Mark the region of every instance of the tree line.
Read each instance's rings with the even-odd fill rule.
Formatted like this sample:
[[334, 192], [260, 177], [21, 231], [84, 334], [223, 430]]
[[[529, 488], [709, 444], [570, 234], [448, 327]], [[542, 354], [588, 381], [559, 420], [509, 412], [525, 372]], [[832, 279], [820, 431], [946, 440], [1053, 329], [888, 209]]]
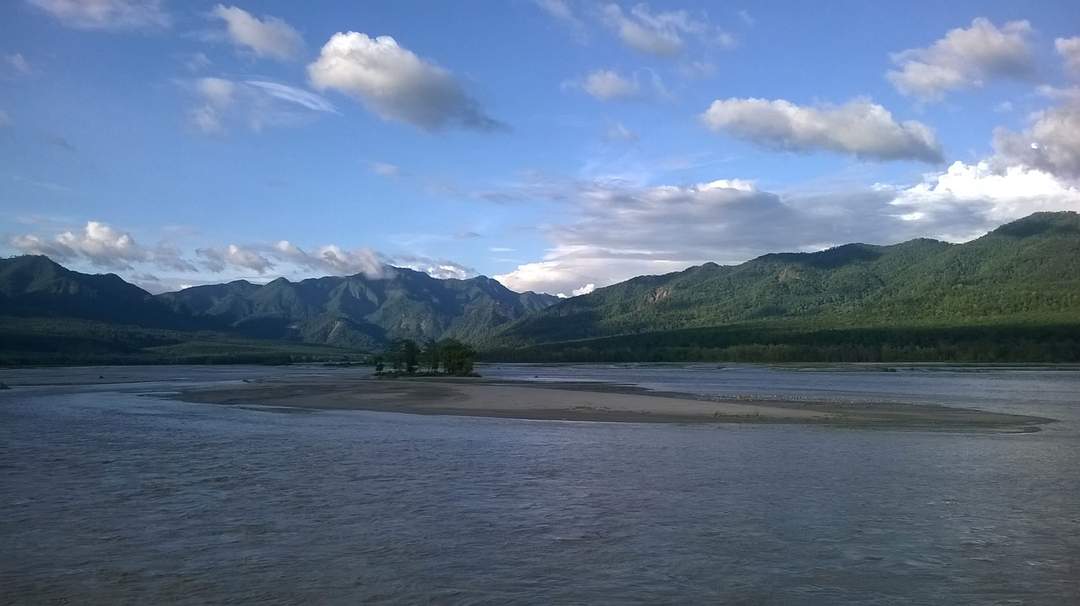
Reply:
[[421, 372], [434, 375], [467, 376], [473, 375], [476, 352], [472, 347], [455, 339], [449, 338], [438, 341], [428, 341], [420, 345], [410, 339], [399, 339], [392, 342], [383, 355], [377, 356], [373, 359], [376, 373], [385, 374], [388, 365], [393, 374], [405, 374], [414, 375]]

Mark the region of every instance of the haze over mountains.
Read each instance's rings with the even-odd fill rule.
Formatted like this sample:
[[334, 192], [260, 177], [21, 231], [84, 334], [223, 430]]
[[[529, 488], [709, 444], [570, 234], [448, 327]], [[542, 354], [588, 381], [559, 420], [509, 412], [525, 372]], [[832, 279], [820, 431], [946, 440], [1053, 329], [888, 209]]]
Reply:
[[[355, 276], [314, 278], [293, 283], [280, 278], [262, 286], [243, 281], [197, 287], [154, 296], [114, 275], [89, 275], [71, 271], [39, 255], [0, 260], [0, 310], [5, 334], [33, 324], [35, 338], [10, 341], [41, 343], [49, 338], [48, 320], [65, 319], [172, 331], [169, 340], [184, 332], [207, 331], [244, 338], [375, 351], [400, 338], [423, 340], [453, 337], [491, 351], [534, 350], [533, 359], [563, 359], [555, 350], [584, 347], [599, 359], [629, 355], [626, 342], [619, 355], [606, 347], [588, 347], [589, 340], [730, 327], [822, 329], [994, 326], [1080, 326], [1080, 214], [1041, 212], [1001, 227], [974, 241], [957, 245], [922, 239], [889, 246], [851, 244], [815, 253], [772, 253], [732, 267], [708, 264], [661, 276], [644, 276], [563, 301], [550, 295], [512, 292], [490, 277], [440, 280], [416, 271], [394, 268], [382, 279]], [[1039, 359], [1080, 357], [1071, 340]], [[692, 346], [709, 349], [717, 333], [697, 332]], [[69, 322], [65, 331], [79, 330]]]

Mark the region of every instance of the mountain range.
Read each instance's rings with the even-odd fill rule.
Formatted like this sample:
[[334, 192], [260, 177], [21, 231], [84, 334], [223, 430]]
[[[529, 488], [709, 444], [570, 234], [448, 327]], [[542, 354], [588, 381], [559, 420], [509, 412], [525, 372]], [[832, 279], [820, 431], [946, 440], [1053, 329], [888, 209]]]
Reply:
[[[884, 359], [887, 347], [894, 357], [1026, 359], [1080, 359], [1076, 330], [1080, 323], [1080, 214], [1063, 212], [1033, 214], [961, 245], [923, 239], [887, 246], [849, 244], [814, 253], [776, 253], [730, 267], [709, 263], [666, 275], [642, 276], [563, 301], [546, 294], [512, 292], [490, 277], [440, 280], [405, 268], [388, 268], [384, 276], [322, 277], [293, 282], [281, 278], [262, 285], [239, 280], [153, 295], [113, 275], [90, 275], [71, 271], [40, 255], [0, 259], [0, 335], [19, 333], [18, 341], [40, 345], [62, 324], [69, 338], [84, 323], [116, 342], [126, 340], [101, 327], [121, 326], [169, 332], [166, 340], [184, 341], [185, 335], [329, 347], [334, 351], [378, 351], [397, 338], [424, 340], [451, 337], [474, 344], [500, 358], [547, 360], [614, 359], [730, 359], [771, 357], [814, 358], [824, 342], [837, 342], [824, 359], [849, 356]], [[7, 355], [3, 360], [31, 361], [35, 358]]]

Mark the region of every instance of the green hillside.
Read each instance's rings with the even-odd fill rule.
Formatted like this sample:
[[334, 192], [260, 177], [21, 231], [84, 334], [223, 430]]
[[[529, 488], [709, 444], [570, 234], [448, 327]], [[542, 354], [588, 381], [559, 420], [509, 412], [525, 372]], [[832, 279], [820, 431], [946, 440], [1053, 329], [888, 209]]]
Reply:
[[958, 245], [923, 239], [890, 246], [851, 244], [815, 253], [768, 254], [737, 266], [703, 265], [672, 274], [640, 277], [557, 304], [508, 326], [498, 337], [503, 349], [557, 342], [746, 324], [760, 327], [774, 325], [806, 329], [872, 327], [1063, 324], [1080, 323], [1080, 217], [1075, 213], [1039, 213], [999, 228], [974, 241]]
[[453, 338], [476, 344], [485, 342], [501, 326], [556, 302], [556, 297], [529, 292], [521, 294], [509, 290], [496, 281], [483, 276], [465, 280], [433, 278], [424, 273], [400, 268], [388, 268], [386, 277], [376, 279], [358, 275], [343, 277], [325, 277], [293, 282], [280, 278], [262, 286], [242, 281], [191, 288], [158, 296], [173, 312], [250, 337], [284, 339], [354, 348], [379, 349], [394, 339], [407, 338], [419, 341]]

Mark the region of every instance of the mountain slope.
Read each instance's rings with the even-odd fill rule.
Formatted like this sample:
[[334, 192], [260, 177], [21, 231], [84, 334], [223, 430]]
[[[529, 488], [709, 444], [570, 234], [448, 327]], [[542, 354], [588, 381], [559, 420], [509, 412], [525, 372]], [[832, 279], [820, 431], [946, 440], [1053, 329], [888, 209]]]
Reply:
[[498, 327], [552, 304], [557, 299], [549, 295], [513, 292], [494, 280], [482, 276], [465, 280], [433, 278], [424, 273], [400, 268], [388, 268], [385, 278], [373, 279], [361, 275], [315, 278], [293, 283], [282, 278], [261, 286], [241, 281], [224, 284], [195, 287], [157, 297], [177, 313], [220, 323], [246, 336], [295, 339], [315, 343], [366, 348], [379, 347], [396, 338], [422, 340], [452, 337], [475, 344], [484, 343]]
[[67, 317], [161, 328], [195, 328], [197, 323], [185, 315], [179, 315], [145, 291], [125, 281], [115, 274], [90, 275], [68, 270], [44, 256], [24, 256], [8, 259], [0, 259], [0, 314], [12, 316]]
[[897, 326], [932, 323], [950, 325], [1005, 319], [1046, 319], [1080, 322], [1080, 216], [1070, 212], [1036, 214], [1001, 227], [976, 240], [958, 245], [923, 239], [890, 246], [851, 244], [816, 253], [769, 254], [736, 266], [703, 265], [667, 275], [640, 277], [561, 302], [507, 326], [497, 339], [504, 348], [546, 343], [745, 323], [799, 322], [809, 326]]

